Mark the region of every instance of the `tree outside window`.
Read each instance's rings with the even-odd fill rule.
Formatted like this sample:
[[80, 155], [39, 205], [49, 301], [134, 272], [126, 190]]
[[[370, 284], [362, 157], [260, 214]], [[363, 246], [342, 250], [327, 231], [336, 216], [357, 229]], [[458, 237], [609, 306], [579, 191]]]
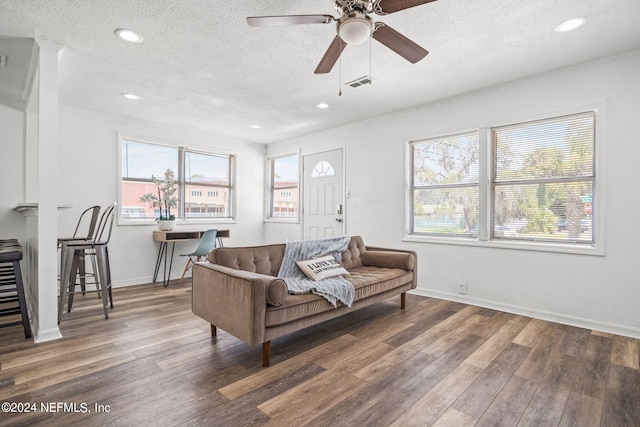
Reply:
[[462, 237], [470, 237], [477, 235], [479, 210], [479, 154], [478, 137], [477, 132], [455, 135], [412, 143], [413, 172], [412, 176], [413, 220], [412, 232], [416, 234], [438, 234]]
[[496, 156], [493, 184], [494, 204], [492, 223], [494, 237], [533, 240], [593, 242], [593, 199], [595, 176], [594, 160], [595, 144], [595, 113], [581, 114], [496, 128], [492, 132]]
[[[583, 243], [595, 246], [596, 236], [594, 230], [596, 186], [595, 165], [596, 144], [595, 139], [595, 111], [486, 129], [479, 131], [411, 142], [411, 215], [410, 234], [458, 237], [487, 240], [513, 240], [554, 243]], [[492, 148], [488, 151], [487, 144], [479, 145], [480, 132], [485, 132]], [[479, 176], [479, 170], [489, 171], [485, 177]], [[488, 207], [480, 213], [480, 206]]]

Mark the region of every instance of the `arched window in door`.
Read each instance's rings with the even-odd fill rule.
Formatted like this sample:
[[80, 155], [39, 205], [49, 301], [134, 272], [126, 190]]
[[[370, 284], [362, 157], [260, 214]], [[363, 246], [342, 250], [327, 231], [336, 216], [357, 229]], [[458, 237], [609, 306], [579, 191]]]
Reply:
[[324, 177], [335, 176], [335, 170], [333, 166], [330, 162], [324, 160], [317, 163], [313, 168], [311, 172], [311, 178], [317, 178]]

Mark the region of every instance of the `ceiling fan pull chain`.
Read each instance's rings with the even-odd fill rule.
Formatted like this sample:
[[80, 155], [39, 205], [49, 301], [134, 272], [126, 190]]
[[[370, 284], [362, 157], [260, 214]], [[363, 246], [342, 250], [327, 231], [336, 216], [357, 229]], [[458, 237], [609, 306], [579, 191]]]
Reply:
[[369, 85], [373, 84], [372, 83], [372, 47], [371, 36], [369, 39], [369, 81]]
[[[342, 96], [342, 89], [341, 91], [342, 83], [342, 55], [340, 52], [339, 61], [339, 69], [340, 67], [339, 74], [339, 91], [338, 95], [341, 96]], [[342, 39], [340, 38], [339, 37], [340, 49], [341, 47], [340, 51], [342, 51]]]

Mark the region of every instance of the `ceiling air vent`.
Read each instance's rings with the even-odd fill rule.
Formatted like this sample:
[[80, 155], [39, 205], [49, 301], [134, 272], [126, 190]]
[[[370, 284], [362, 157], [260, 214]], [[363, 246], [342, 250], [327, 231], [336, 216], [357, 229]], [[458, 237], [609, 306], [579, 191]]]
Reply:
[[364, 76], [351, 81], [344, 84], [350, 86], [356, 88], [366, 84], [370, 84], [371, 80], [369, 76]]
[[6, 65], [6, 58], [8, 58], [4, 55], [0, 55], [0, 67], [5, 67]]

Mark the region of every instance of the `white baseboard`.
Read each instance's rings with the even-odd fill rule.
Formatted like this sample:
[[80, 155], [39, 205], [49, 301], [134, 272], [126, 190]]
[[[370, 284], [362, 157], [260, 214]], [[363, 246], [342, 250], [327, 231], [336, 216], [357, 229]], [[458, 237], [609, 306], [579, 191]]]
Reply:
[[[135, 285], [139, 285], [152, 283], [153, 279], [150, 275], [147, 277], [135, 278], [131, 279], [112, 281], [112, 287], [114, 288], [125, 287]], [[171, 276], [170, 279], [171, 280], [181, 279], [182, 271]], [[155, 283], [160, 286], [162, 286], [163, 278], [159, 275]], [[190, 283], [191, 279], [190, 275], [184, 277], [184, 283]], [[95, 290], [95, 286], [91, 289]]]
[[534, 318], [577, 327], [629, 337], [633, 338], [640, 339], [640, 329], [618, 324], [596, 321], [596, 320], [571, 316], [560, 313], [551, 312], [513, 305], [457, 294], [417, 288], [409, 292], [418, 295], [468, 304]]

